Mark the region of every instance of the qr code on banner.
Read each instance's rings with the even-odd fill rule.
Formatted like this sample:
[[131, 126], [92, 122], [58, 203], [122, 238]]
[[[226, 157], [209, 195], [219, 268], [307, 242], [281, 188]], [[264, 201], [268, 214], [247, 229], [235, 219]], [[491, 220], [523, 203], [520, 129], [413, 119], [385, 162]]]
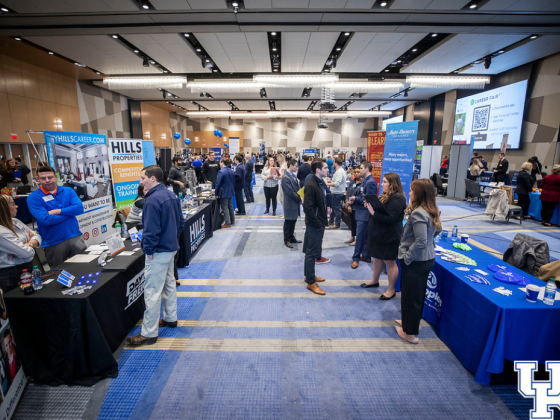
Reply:
[[488, 129], [489, 118], [490, 112], [490, 105], [476, 108], [474, 110], [472, 131], [483, 131]]

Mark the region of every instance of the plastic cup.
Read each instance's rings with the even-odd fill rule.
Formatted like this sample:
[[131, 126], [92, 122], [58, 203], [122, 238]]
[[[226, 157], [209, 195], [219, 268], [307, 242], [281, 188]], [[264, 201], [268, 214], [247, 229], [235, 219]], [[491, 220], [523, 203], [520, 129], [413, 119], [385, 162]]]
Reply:
[[537, 302], [537, 298], [540, 291], [540, 289], [537, 285], [531, 284], [530, 284], [526, 286], [526, 299], [528, 302], [535, 303]]
[[461, 243], [466, 243], [464, 244], [468, 243], [469, 237], [469, 235], [467, 234], [462, 234], [461, 237]]

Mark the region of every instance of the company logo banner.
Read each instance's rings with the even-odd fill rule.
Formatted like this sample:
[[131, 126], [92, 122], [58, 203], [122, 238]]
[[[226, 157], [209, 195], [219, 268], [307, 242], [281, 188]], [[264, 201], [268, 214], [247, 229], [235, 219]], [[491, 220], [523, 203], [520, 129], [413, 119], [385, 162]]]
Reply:
[[144, 142], [142, 140], [130, 139], [109, 139], [109, 160], [111, 167], [116, 205], [118, 211], [124, 208], [131, 207], [137, 195], [138, 187], [140, 183], [141, 172], [144, 166]]
[[376, 181], [377, 185], [381, 185], [381, 176], [386, 135], [386, 131], [372, 131], [367, 133], [367, 159], [372, 165], [372, 175]]

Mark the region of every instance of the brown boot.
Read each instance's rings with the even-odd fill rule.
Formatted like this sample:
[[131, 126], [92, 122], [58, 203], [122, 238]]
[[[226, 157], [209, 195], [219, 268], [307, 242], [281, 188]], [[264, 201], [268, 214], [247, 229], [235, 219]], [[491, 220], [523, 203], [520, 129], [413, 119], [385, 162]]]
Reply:
[[[325, 278], [321, 278], [316, 276], [315, 279], [316, 282], [324, 282], [325, 280]], [[306, 277], [304, 277], [304, 282], [306, 279]]]
[[159, 327], [164, 327], [175, 328], [178, 326], [178, 322], [176, 321], [172, 322], [168, 322], [162, 319], [160, 319], [159, 322]]
[[308, 285], [307, 284], [307, 289], [308, 289], [314, 293], [320, 295], [325, 295], [326, 293], [321, 289], [319, 287], [315, 282], [314, 284]]
[[220, 226], [222, 227], [220, 228], [231, 228], [231, 225], [226, 224], [224, 224]]
[[158, 341], [158, 337], [145, 337], [140, 334], [139, 335], [132, 337], [128, 337], [126, 340], [126, 344], [135, 346], [148, 345], [154, 344]]
[[355, 269], [359, 267], [359, 262], [355, 261], [353, 261], [351, 267], [353, 269]]

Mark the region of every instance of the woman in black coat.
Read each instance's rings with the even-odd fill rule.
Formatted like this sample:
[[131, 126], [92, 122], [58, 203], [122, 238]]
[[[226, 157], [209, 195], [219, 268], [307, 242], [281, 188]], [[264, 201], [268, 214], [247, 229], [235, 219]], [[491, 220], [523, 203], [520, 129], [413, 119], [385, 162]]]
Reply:
[[515, 192], [518, 197], [518, 205], [522, 207], [522, 214], [519, 218], [523, 217], [525, 218], [529, 218], [528, 211], [529, 213], [530, 197], [529, 195], [532, 191], [533, 185], [535, 181], [529, 174], [533, 167], [532, 163], [526, 162], [521, 166], [521, 170], [517, 177], [517, 186]]
[[[347, 201], [350, 197], [358, 195], [360, 191], [361, 179], [361, 173], [359, 169], [355, 169], [354, 172], [353, 179], [351, 179], [349, 184], [347, 188], [346, 197]], [[356, 221], [355, 216], [354, 206], [348, 202], [346, 204], [349, 212], [351, 216], [351, 239], [344, 242], [351, 246], [355, 246], [355, 241], [357, 225]]]
[[374, 258], [373, 265], [373, 280], [369, 283], [364, 283], [360, 286], [366, 288], [379, 286], [379, 278], [384, 266], [386, 266], [389, 284], [387, 291], [380, 296], [380, 300], [389, 300], [396, 296], [395, 286], [399, 272], [396, 260], [398, 255], [399, 244], [403, 233], [403, 226], [404, 212], [407, 206], [403, 188], [399, 176], [394, 173], [386, 173], [383, 179], [383, 194], [378, 198], [383, 204], [387, 213], [375, 212], [370, 204], [365, 203], [371, 215], [368, 222], [368, 252]]

